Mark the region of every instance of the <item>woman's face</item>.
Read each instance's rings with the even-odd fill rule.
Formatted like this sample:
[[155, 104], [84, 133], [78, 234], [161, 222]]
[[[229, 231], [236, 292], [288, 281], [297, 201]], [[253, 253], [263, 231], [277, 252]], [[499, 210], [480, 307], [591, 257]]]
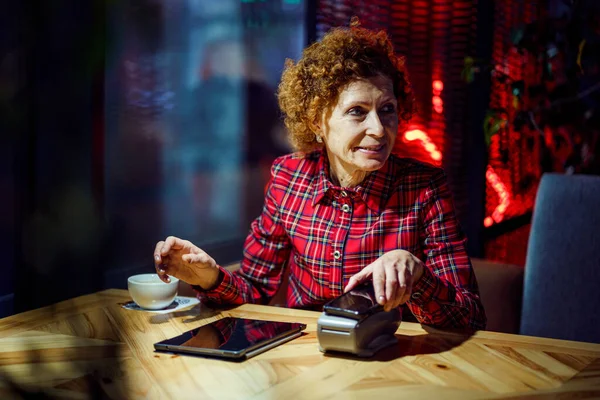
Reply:
[[359, 177], [360, 182], [368, 172], [376, 170], [383, 166], [390, 154], [397, 135], [398, 123], [397, 103], [394, 93], [392, 80], [384, 76], [377, 76], [367, 79], [354, 81], [345, 86], [340, 93], [336, 104], [324, 113], [320, 128], [332, 171], [338, 179], [350, 176]]

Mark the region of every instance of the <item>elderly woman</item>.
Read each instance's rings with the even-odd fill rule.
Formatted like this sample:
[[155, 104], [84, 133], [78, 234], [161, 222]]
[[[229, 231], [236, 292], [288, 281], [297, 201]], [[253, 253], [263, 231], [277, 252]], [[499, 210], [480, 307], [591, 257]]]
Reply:
[[398, 158], [391, 154], [397, 136], [400, 120], [407, 121], [413, 113], [414, 101], [403, 58], [395, 55], [387, 35], [362, 28], [354, 21], [349, 28], [334, 28], [319, 42], [308, 47], [296, 65], [288, 59], [277, 94], [292, 143], [299, 152], [275, 159], [262, 213], [253, 223], [244, 246], [244, 255], [240, 270], [233, 273], [222, 268], [204, 251], [188, 241], [173, 237], [157, 243], [154, 255], [157, 272], [165, 282], [172, 275], [192, 285], [204, 301], [229, 304], [264, 303], [273, 297], [281, 284], [284, 266], [289, 269], [287, 307], [317, 307], [368, 280], [372, 280], [378, 301], [387, 311], [405, 303], [420, 323], [442, 327], [483, 329], [487, 321], [478, 293], [477, 282], [465, 249], [465, 239], [458, 225], [445, 175], [441, 169], [412, 160]]

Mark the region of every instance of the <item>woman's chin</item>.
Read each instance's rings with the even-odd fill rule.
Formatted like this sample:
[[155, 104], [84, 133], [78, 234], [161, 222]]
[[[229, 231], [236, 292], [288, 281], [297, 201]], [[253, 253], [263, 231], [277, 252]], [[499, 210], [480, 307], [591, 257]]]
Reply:
[[374, 159], [372, 158], [360, 160], [360, 162], [356, 164], [358, 168], [364, 171], [370, 171], [368, 172], [374, 171], [379, 169], [384, 166], [386, 159], [387, 161], [387, 157], [384, 159]]
[[389, 157], [389, 153], [385, 152], [384, 154], [383, 152], [378, 154], [357, 154], [357, 157], [355, 157], [356, 164], [361, 170], [368, 171], [374, 171], [380, 169], [385, 163]]

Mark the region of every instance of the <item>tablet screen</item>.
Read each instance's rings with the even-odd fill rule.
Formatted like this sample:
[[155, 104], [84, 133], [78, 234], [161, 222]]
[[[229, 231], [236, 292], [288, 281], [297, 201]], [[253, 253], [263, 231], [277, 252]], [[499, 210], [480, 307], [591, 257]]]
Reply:
[[254, 347], [262, 343], [286, 334], [300, 331], [305, 328], [305, 324], [254, 320], [249, 319], [228, 317], [187, 332], [177, 337], [160, 342], [159, 345], [165, 345], [172, 348], [180, 346], [189, 348], [204, 349], [211, 349], [229, 352], [237, 352]]

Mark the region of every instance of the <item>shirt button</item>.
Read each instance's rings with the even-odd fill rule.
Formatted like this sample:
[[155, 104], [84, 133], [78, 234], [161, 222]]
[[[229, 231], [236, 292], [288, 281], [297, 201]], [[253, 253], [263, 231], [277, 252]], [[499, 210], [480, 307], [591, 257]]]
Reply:
[[342, 211], [347, 213], [348, 212], [350, 211], [350, 206], [348, 204], [344, 204], [342, 207]]
[[345, 191], [341, 191], [341, 196], [343, 197], [347, 197], [347, 192]]
[[340, 252], [336, 250], [337, 251], [334, 251], [333, 255], [335, 260], [340, 259], [341, 255], [341, 253]]
[[415, 300], [420, 298], [421, 297], [421, 293], [419, 292], [415, 292], [417, 293], [413, 293], [411, 296], [414, 300], [415, 298]]

